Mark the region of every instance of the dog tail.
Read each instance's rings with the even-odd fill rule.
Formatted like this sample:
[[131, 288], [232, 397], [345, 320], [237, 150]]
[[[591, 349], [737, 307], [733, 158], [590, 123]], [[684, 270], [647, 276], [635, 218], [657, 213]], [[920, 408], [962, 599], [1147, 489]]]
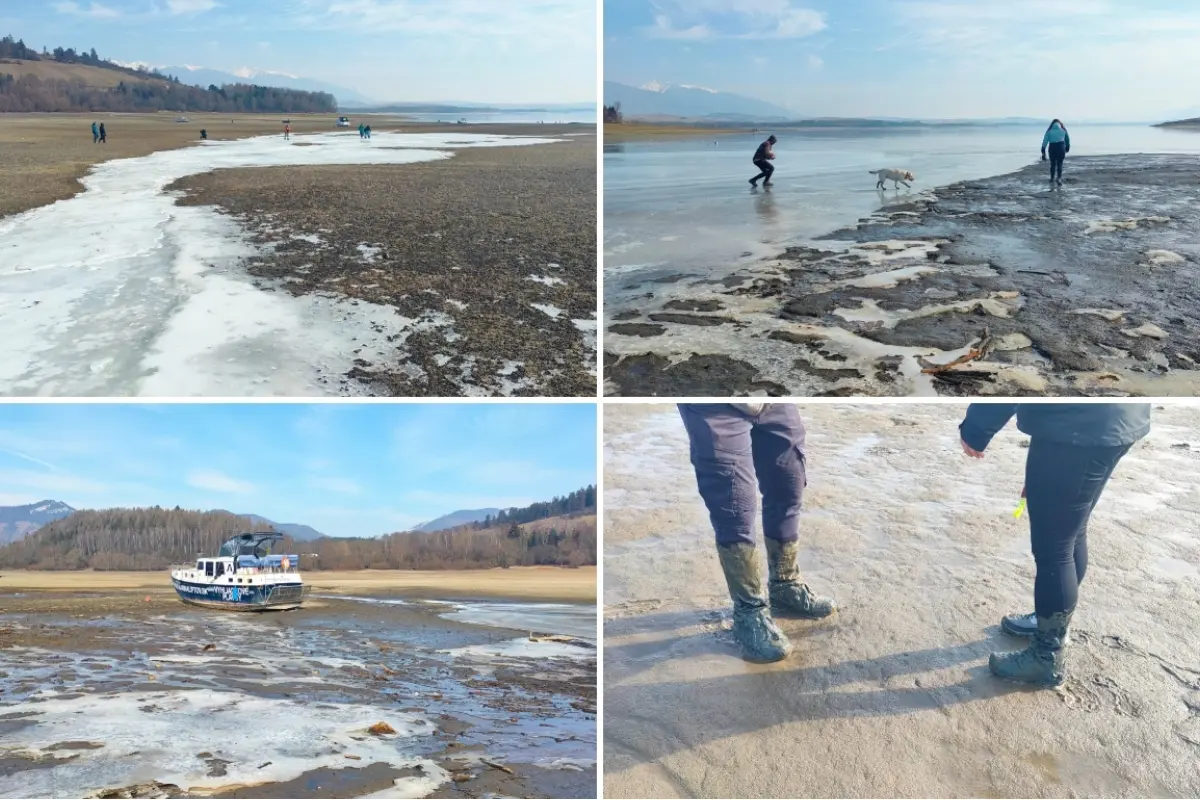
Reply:
[[883, 171], [881, 170], [872, 170], [868, 172], [870, 173], [868, 174], [874, 174], [876, 175]]

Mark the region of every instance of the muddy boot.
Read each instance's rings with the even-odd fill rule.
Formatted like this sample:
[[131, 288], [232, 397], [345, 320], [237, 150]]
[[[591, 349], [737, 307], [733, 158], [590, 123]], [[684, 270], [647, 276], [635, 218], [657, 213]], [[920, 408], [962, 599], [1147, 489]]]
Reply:
[[799, 548], [798, 542], [781, 542], [766, 538], [769, 569], [769, 595], [772, 612], [778, 616], [817, 619], [827, 617], [835, 611], [835, 605], [831, 599], [815, 595], [806, 584], [801, 583], [797, 559]]
[[[1002, 631], [1010, 635], [1020, 637], [1033, 637], [1037, 631], [1037, 619], [1036, 614], [1031, 612], [1027, 614], [1018, 614], [1008, 615], [1002, 618], [1000, 626]], [[1069, 632], [1063, 643], [1070, 644]]]
[[791, 644], [772, 619], [764, 596], [755, 545], [751, 544], [718, 545], [718, 554], [734, 607], [732, 632], [741, 648], [743, 659], [754, 662], [772, 662], [784, 659], [791, 653]]
[[1024, 650], [1012, 653], [999, 654], [993, 653], [989, 659], [989, 666], [993, 674], [1004, 679], [1048, 687], [1059, 686], [1065, 679], [1067, 641], [1073, 610], [1052, 615], [1047, 618], [1037, 617], [1037, 628], [1030, 646]]

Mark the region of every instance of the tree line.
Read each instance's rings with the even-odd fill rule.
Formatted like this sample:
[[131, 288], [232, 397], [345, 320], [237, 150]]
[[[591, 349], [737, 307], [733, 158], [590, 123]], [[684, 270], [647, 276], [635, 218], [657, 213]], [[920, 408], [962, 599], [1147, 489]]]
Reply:
[[[589, 486], [565, 497], [504, 512], [507, 522], [481, 526], [477, 523], [434, 533], [404, 532], [373, 538], [323, 538], [308, 542], [295, 542], [288, 537], [276, 550], [300, 555], [304, 570], [401, 569], [461, 569], [545, 565], [575, 567], [596, 564], [598, 547], [595, 508], [595, 487]], [[0, 568], [43, 570], [164, 570], [172, 564], [189, 563], [199, 555], [214, 555], [224, 539], [241, 532], [272, 529], [269, 525], [252, 525], [246, 518], [222, 511], [200, 511], [156, 507], [77, 511], [69, 516], [49, 523], [22, 540], [0, 548]]]
[[[235, 113], [241, 112], [288, 113], [331, 113], [337, 111], [337, 100], [332, 94], [237, 83], [203, 88], [184, 84], [176, 78], [156, 71], [127, 68], [101, 58], [95, 51], [77, 52], [72, 48], [58, 48], [38, 53], [10, 35], [0, 39], [0, 112], [145, 112], [150, 111]], [[112, 88], [91, 86], [81, 79], [41, 78], [30, 73], [20, 77], [3, 71], [3, 62], [14, 59], [83, 64], [121, 72], [131, 77]]]

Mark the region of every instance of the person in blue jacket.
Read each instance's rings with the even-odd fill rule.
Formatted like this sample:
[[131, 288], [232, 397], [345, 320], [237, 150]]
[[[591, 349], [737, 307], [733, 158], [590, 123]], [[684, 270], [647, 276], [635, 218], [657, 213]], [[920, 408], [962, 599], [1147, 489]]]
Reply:
[[1041, 158], [1046, 161], [1048, 149], [1051, 170], [1050, 177], [1051, 183], [1062, 187], [1062, 173], [1065, 156], [1070, 150], [1070, 139], [1068, 131], [1060, 120], [1054, 119], [1046, 131], [1041, 146]]
[[962, 450], [969, 456], [981, 459], [993, 436], [1016, 414], [1018, 429], [1031, 437], [1025, 468], [1025, 492], [1036, 571], [1033, 613], [1005, 616], [1000, 628], [1010, 635], [1033, 638], [1025, 650], [991, 655], [988, 666], [997, 677], [1043, 686], [1058, 686], [1064, 681], [1069, 630], [1088, 563], [1087, 523], [1121, 457], [1150, 430], [1150, 404], [975, 404], [970, 405], [960, 428]]
[[[816, 595], [801, 579], [799, 564], [799, 516], [806, 479], [804, 450], [805, 430], [795, 404], [746, 403], [742, 404], [679, 404], [679, 409], [689, 440], [691, 463], [715, 533], [718, 557], [734, 607], [732, 632], [746, 661], [776, 662], [790, 655], [791, 644], [772, 616], [817, 619], [827, 617], [836, 611], [832, 600]], [[762, 497], [761, 518], [768, 563], [768, 585], [764, 590], [754, 532], [759, 493]]]

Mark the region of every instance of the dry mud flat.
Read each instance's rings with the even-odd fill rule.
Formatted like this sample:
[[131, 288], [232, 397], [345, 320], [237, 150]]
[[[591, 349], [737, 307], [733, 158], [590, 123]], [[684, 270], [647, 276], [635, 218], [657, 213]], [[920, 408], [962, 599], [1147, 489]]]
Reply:
[[719, 269], [701, 280], [667, 276], [646, 296], [646, 310], [606, 320], [605, 355], [606, 393], [625, 396], [832, 395], [1040, 395], [1195, 396], [1200, 390], [1200, 209], [1195, 202], [1199, 164], [1194, 156], [1123, 155], [1069, 159], [1065, 188], [1050, 190], [1044, 163], [1010, 174], [890, 199], [874, 216], [754, 266]]
[[229, 614], [183, 606], [165, 591], [148, 594], [21, 592], [0, 597], [0, 797], [595, 797], [596, 653], [594, 643], [582, 638], [530, 641], [528, 633], [496, 625], [510, 619], [562, 617], [565, 606], [510, 606], [508, 618], [487, 602], [440, 603], [385, 597], [313, 597], [300, 611], [268, 614]]
[[1033, 574], [1026, 524], [1011, 517], [1023, 483], [1024, 437], [1010, 427], [997, 437], [982, 462], [964, 458], [956, 442], [963, 406], [800, 405], [808, 430], [808, 488], [801, 525], [804, 579], [839, 602], [839, 612], [827, 622], [782, 621], [796, 654], [777, 665], [752, 665], [742, 661], [727, 630], [729, 606], [704, 507], [697, 495], [682, 424], [673, 408], [621, 405], [605, 413], [605, 793], [611, 797], [1196, 797], [1200, 789], [1200, 492], [1192, 476], [1200, 465], [1200, 408], [1156, 409], [1154, 431], [1123, 460], [1091, 520], [1089, 571], [1081, 594], [1067, 683], [1059, 690], [1035, 691], [998, 681], [987, 672], [987, 653], [1023, 645], [997, 630], [1001, 615], [1031, 607]]
[[470, 126], [470, 132], [562, 137], [548, 146], [488, 148], [488, 152], [455, 149], [453, 159], [399, 166], [332, 166], [223, 170], [185, 178], [171, 188], [186, 190], [185, 205], [213, 205], [238, 218], [262, 253], [246, 266], [261, 288], [296, 295], [326, 294], [393, 308], [398, 315], [414, 322], [408, 335], [389, 337], [394, 347], [372, 355], [365, 341], [350, 372], [321, 380], [362, 387], [372, 394], [406, 396], [584, 396], [595, 392], [596, 290], [596, 241], [595, 138], [592, 126]]

